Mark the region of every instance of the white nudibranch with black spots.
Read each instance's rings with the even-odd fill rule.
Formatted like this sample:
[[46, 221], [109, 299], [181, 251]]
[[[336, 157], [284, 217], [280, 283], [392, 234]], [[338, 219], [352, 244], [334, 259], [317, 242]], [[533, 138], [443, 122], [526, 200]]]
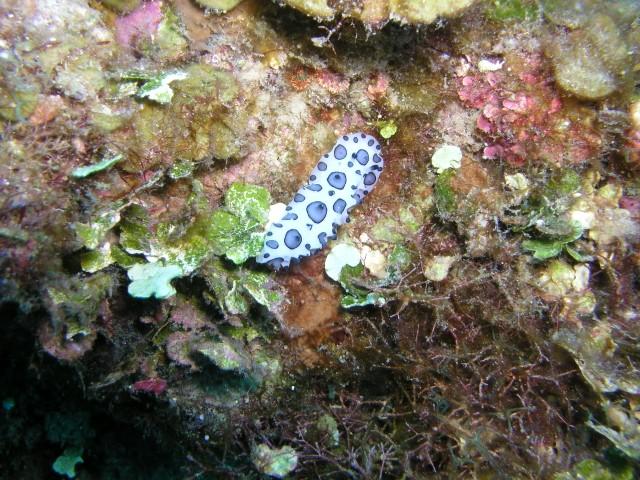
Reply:
[[277, 270], [305, 257], [314, 254], [326, 245], [328, 241], [336, 238], [338, 226], [349, 221], [349, 211], [361, 202], [376, 184], [383, 168], [380, 143], [373, 137], [360, 132], [342, 136], [336, 143], [330, 152], [323, 156], [311, 173], [308, 183], [301, 187], [286, 208], [285, 214], [280, 221], [271, 224], [266, 234], [264, 246], [257, 258], [257, 263], [265, 263]]

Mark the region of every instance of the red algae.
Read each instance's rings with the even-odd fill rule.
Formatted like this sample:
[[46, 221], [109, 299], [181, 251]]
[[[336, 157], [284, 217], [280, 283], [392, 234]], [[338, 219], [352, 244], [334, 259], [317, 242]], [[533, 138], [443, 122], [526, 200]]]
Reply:
[[150, 37], [154, 35], [163, 18], [162, 5], [162, 1], [152, 1], [142, 4], [128, 15], [122, 16], [117, 18], [115, 23], [116, 27], [116, 39], [121, 46], [132, 46], [140, 37]]
[[[590, 127], [568, 120], [580, 112], [572, 112], [573, 106], [565, 107], [549, 73], [545, 71], [541, 57], [529, 57], [519, 68], [525, 69], [519, 73], [499, 71], [467, 75], [458, 80], [457, 95], [466, 106], [480, 110], [475, 124], [487, 144], [483, 151], [483, 158], [505, 160], [510, 166], [519, 167], [532, 162], [545, 162], [558, 165], [579, 165], [587, 163], [598, 154], [601, 144], [600, 136]], [[569, 123], [568, 129], [562, 126], [563, 122]]]

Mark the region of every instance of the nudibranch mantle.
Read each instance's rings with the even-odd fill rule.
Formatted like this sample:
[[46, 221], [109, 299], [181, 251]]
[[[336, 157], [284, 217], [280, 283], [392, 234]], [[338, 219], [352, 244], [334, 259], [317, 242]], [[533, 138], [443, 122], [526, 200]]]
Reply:
[[333, 147], [330, 152], [323, 155], [311, 173], [308, 182], [300, 188], [286, 208], [284, 216], [278, 221], [271, 224], [266, 234], [263, 250], [257, 257], [257, 262], [266, 264], [277, 270], [283, 267], [288, 267], [292, 261], [298, 261], [303, 257], [314, 254], [326, 245], [328, 241], [336, 238], [338, 227], [349, 220], [349, 211], [360, 203], [376, 184], [382, 171], [384, 163], [379, 142], [372, 136], [358, 132], [342, 136]]

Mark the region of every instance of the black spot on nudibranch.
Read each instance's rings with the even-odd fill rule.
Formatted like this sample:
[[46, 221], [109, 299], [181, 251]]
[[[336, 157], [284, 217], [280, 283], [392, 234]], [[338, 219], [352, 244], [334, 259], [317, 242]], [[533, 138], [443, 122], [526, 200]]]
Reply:
[[317, 166], [318, 170], [323, 171], [325, 171], [327, 168], [327, 164], [324, 162], [319, 162]]
[[358, 143], [358, 139], [357, 137], [353, 137], [353, 143]]
[[318, 235], [318, 239], [323, 248], [325, 245], [326, 247], [327, 241], [327, 236], [326, 232], [323, 232]]
[[373, 147], [374, 141], [373, 139], [372, 139], [368, 141], [367, 145], [371, 147], [372, 145]]
[[265, 253], [264, 255], [263, 253], [263, 258], [267, 259], [268, 257], [269, 259], [270, 255], [269, 253]]
[[318, 201], [314, 201], [309, 204], [306, 209], [307, 213], [312, 221], [316, 223], [321, 223], [325, 218], [327, 213], [327, 209], [326, 205], [322, 202]]
[[336, 159], [340, 160], [345, 158], [347, 154], [347, 152], [346, 148], [342, 145], [337, 145], [334, 150], [334, 155]]
[[294, 213], [289, 213], [283, 217], [283, 220], [296, 220], [298, 219], [298, 215]]
[[268, 265], [276, 270], [279, 270], [282, 266], [283, 261], [284, 263], [284, 259], [280, 257], [276, 258], [275, 258], [269, 261], [267, 264]]
[[334, 212], [341, 214], [346, 206], [346, 202], [342, 199], [339, 199], [334, 202], [333, 207], [332, 207]]
[[294, 229], [291, 229], [286, 232], [284, 239], [284, 242], [287, 247], [292, 250], [298, 247], [302, 241], [302, 237], [298, 230]]
[[376, 154], [374, 154], [373, 158], [373, 162], [376, 163], [378, 163], [382, 160], [381, 157]]
[[376, 181], [376, 175], [370, 172], [365, 175], [363, 180], [364, 184], [365, 185], [369, 186], [374, 184]]
[[317, 192], [322, 190], [322, 186], [319, 184], [312, 184], [305, 187], [309, 190]]
[[356, 160], [362, 165], [366, 165], [369, 161], [369, 155], [366, 150], [357, 150], [356, 156]]
[[311, 181], [315, 181], [317, 177], [315, 176], [317, 175], [312, 175], [309, 177]]
[[267, 246], [273, 249], [277, 249], [279, 247], [279, 243], [275, 240], [270, 240], [266, 242], [266, 244]]
[[298, 202], [299, 203], [304, 201], [305, 199], [304, 195], [300, 194], [301, 193], [296, 193], [296, 195], [294, 197], [294, 202]]
[[333, 187], [340, 190], [344, 188], [347, 179], [345, 174], [341, 172], [332, 172], [327, 179], [328, 183]]

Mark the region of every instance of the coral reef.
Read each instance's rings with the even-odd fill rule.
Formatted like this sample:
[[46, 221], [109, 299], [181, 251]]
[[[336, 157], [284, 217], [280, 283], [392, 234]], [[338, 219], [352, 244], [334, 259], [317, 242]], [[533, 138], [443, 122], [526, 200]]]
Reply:
[[461, 0], [457, 1], [443, 0], [388, 0], [384, 1], [366, 0], [360, 2], [352, 1], [340, 2], [335, 4], [326, 0], [281, 0], [286, 4], [302, 12], [319, 20], [330, 20], [338, 16], [357, 19], [368, 25], [374, 26], [382, 24], [391, 20], [403, 23], [418, 24], [429, 24], [441, 17], [447, 17], [457, 14], [474, 3], [474, 0]]
[[[96, 0], [6, 1], [0, 7], [0, 236], [1, 478], [551, 478], [636, 478], [640, 473], [640, 382], [639, 318], [640, 238], [640, 9], [635, 1], [548, 0], [424, 1]], [[340, 227], [322, 224], [299, 263], [275, 271], [262, 264], [271, 224], [290, 214], [285, 205], [312, 174], [325, 171], [317, 161], [351, 132], [380, 146], [386, 168], [360, 172], [342, 212], [367, 197]], [[302, 190], [328, 186], [333, 180], [322, 177]]]

